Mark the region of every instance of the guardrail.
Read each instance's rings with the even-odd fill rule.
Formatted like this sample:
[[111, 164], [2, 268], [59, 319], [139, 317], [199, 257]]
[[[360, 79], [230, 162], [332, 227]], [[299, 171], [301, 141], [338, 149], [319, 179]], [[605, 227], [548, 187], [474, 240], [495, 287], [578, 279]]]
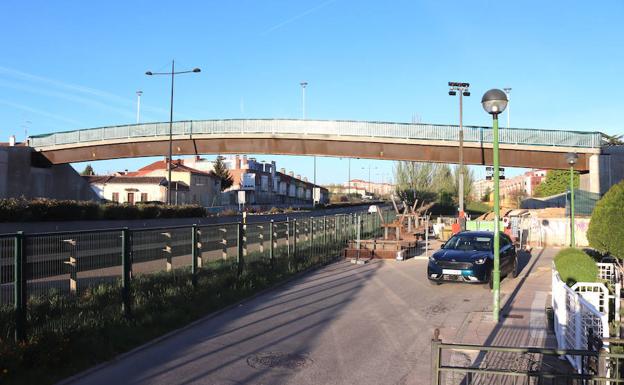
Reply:
[[[131, 316], [133, 292], [145, 296], [132, 287], [138, 277], [142, 285], [151, 276], [171, 273], [174, 280], [179, 279], [179, 285], [184, 286], [186, 281], [180, 277], [189, 277], [194, 287], [198, 278], [234, 272], [234, 279], [259, 271], [288, 274], [326, 262], [339, 255], [346, 242], [359, 234], [364, 238], [381, 235], [379, 214], [353, 213], [292, 219], [279, 222], [269, 221], [257, 223], [236, 222], [221, 224], [182, 226], [142, 229], [117, 229], [29, 234], [21, 233], [0, 235], [0, 320], [15, 320], [4, 324], [0, 323], [0, 339], [9, 338], [13, 335], [19, 340], [42, 333], [63, 333], [70, 329], [79, 318], [84, 316], [80, 310], [83, 294], [90, 298], [103, 296], [102, 292], [119, 293], [118, 297], [111, 295], [102, 304], [110, 307], [116, 300], [126, 316]], [[69, 311], [77, 314], [64, 314]]]
[[[574, 384], [595, 385], [622, 384], [622, 363], [624, 363], [624, 354], [609, 353], [605, 351], [562, 349], [553, 349], [534, 347], [514, 347], [443, 343], [435, 334], [432, 343], [432, 385], [508, 384], [521, 385], [544, 384]], [[558, 358], [562, 356], [573, 357], [583, 365], [577, 373]]]
[[[455, 125], [436, 125], [432, 124], [348, 121], [278, 119], [277, 119], [243, 119], [239, 120], [207, 120], [174, 122], [172, 129], [174, 135], [195, 135], [254, 134], [288, 134], [307, 135], [311, 134], [359, 137], [375, 137], [440, 141], [459, 141], [459, 127]], [[29, 142], [32, 147], [41, 148], [58, 145], [119, 139], [169, 136], [169, 122], [158, 122], [104, 127], [36, 135], [30, 137]], [[602, 134], [598, 132], [589, 132], [531, 129], [506, 128], [499, 131], [499, 140], [501, 144], [516, 144], [540, 146], [558, 146], [588, 148], [597, 148], [601, 146]], [[492, 127], [472, 126], [464, 126], [464, 142], [492, 143]]]

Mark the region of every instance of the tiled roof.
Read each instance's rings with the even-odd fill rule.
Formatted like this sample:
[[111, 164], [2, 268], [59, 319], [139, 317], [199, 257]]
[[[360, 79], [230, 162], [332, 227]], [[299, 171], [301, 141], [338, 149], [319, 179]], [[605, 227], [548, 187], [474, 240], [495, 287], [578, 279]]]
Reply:
[[93, 184], [102, 184], [106, 183], [113, 184], [160, 184], [164, 182], [166, 185], [166, 179], [163, 177], [137, 176], [99, 176], [96, 175], [92, 176], [83, 176], [83, 178], [87, 180], [88, 183]]
[[[172, 171], [185, 172], [189, 172], [195, 174], [206, 175], [214, 177], [212, 173], [202, 171], [192, 168], [188, 166], [184, 165], [182, 160], [178, 159], [171, 162]], [[167, 164], [165, 160], [161, 160], [152, 163], [139, 169], [136, 173], [139, 175], [144, 174], [150, 171], [163, 170], [167, 170]]]

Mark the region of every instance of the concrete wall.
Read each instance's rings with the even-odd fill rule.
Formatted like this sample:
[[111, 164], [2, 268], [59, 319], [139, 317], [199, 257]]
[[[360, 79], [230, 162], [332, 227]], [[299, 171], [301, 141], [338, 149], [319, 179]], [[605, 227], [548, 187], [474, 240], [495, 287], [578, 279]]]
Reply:
[[602, 194], [606, 193], [610, 187], [624, 179], [624, 146], [609, 146], [602, 149], [602, 155], [591, 155], [589, 158], [589, 173], [582, 174], [580, 180], [580, 189]]
[[28, 147], [0, 147], [0, 198], [18, 197], [33, 198], [41, 197], [57, 199], [90, 200], [98, 200], [97, 196], [91, 188], [69, 164], [51, 165]]
[[[521, 228], [525, 230], [524, 235], [528, 244], [532, 246], [569, 246], [570, 242], [570, 218], [547, 218], [531, 217], [522, 220]], [[590, 218], [575, 218], [575, 241], [577, 247], [585, 247], [589, 246], [587, 238], [587, 230], [589, 226]]]

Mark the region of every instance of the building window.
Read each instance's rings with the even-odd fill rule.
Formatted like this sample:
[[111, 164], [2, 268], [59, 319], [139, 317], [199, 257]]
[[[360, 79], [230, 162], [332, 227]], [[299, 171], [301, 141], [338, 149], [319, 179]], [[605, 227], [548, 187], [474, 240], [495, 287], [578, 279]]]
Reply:
[[130, 192], [127, 195], [127, 203], [130, 204], [134, 204], [134, 193]]
[[145, 202], [148, 201], [148, 194], [146, 193], [141, 193], [141, 202]]
[[113, 192], [112, 195], [112, 200], [113, 202], [117, 202], [118, 204], [119, 200], [119, 193], [117, 192]]

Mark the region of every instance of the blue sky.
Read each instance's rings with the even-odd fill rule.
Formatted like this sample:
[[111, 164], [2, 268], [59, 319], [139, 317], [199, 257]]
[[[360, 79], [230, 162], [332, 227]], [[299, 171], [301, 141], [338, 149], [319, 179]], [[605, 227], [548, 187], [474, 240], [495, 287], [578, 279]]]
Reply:
[[[175, 119], [262, 118], [297, 118], [301, 116], [300, 80], [307, 80], [307, 116], [312, 119], [335, 119], [411, 121], [413, 116], [427, 123], [458, 123], [457, 99], [448, 96], [447, 81], [470, 81], [472, 96], [465, 100], [464, 124], [486, 125], [491, 122], [479, 104], [482, 93], [492, 87], [512, 87], [511, 118], [512, 127], [568, 129], [624, 134], [620, 119], [624, 95], [617, 87], [624, 71], [624, 1], [614, 0], [597, 3], [561, 1], [397, 1], [389, 2], [344, 0], [308, 1], [121, 1], [93, 2], [75, 1], [3, 1], [0, 5], [0, 41], [3, 51], [0, 62], [0, 141], [15, 133], [22, 140], [25, 127], [30, 134], [134, 122], [137, 90], [142, 90], [142, 121], [168, 121], [168, 84], [165, 78], [144, 76], [145, 70], [167, 71], [173, 58], [178, 69], [201, 67], [202, 74], [181, 76], [176, 81]], [[347, 179], [347, 160], [318, 158], [318, 183], [341, 182]], [[312, 159], [301, 157], [263, 157], [276, 159], [281, 166], [312, 178]], [[96, 171], [138, 168], [149, 159], [96, 162]], [[372, 162], [374, 180], [388, 179], [392, 172], [392, 162]], [[352, 160], [351, 177], [367, 177], [369, 160]]]

